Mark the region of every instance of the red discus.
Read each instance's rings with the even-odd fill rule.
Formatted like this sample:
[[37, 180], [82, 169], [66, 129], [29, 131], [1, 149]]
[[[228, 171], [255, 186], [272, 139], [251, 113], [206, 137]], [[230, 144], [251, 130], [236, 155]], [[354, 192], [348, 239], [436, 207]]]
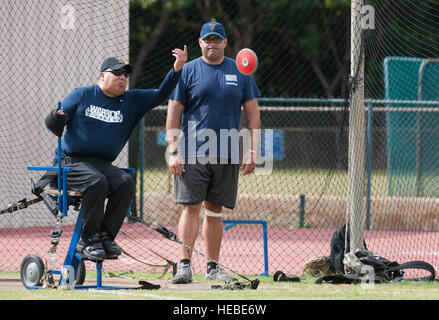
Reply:
[[239, 71], [240, 72], [245, 75], [250, 75], [254, 73], [257, 69], [258, 65], [258, 59], [256, 53], [252, 50], [248, 48], [243, 48], [245, 49], [240, 50], [237, 55], [236, 58], [236, 64]]

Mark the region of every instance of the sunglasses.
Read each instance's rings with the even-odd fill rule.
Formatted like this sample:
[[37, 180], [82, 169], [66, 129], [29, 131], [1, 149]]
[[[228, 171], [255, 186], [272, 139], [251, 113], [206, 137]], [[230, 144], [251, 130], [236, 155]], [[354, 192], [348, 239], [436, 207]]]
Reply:
[[116, 76], [121, 76], [122, 74], [127, 78], [128, 78], [130, 73], [128, 71], [124, 70], [107, 70], [103, 72], [110, 72]]
[[225, 39], [222, 39], [218, 37], [213, 38], [209, 37], [207, 37], [203, 39], [204, 42], [208, 44], [209, 44], [213, 42], [216, 44], [222, 43], [221, 42]]

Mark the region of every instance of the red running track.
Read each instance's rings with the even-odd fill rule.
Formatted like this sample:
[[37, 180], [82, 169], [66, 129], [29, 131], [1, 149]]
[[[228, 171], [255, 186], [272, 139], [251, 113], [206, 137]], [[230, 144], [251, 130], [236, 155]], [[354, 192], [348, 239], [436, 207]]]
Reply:
[[[304, 265], [308, 259], [323, 255], [328, 256], [330, 252], [330, 240], [334, 230], [308, 229], [268, 228], [268, 271], [271, 276], [276, 270], [281, 270], [288, 275], [301, 275]], [[400, 263], [412, 260], [422, 260], [430, 263], [437, 269], [439, 265], [438, 232], [384, 231], [364, 231], [365, 239], [368, 249], [390, 260], [395, 260]], [[220, 263], [236, 272], [248, 275], [257, 275], [264, 272], [264, 256], [261, 226], [243, 226], [239, 225], [224, 232], [224, 239], [220, 259]], [[44, 227], [13, 229], [0, 229], [0, 271], [18, 271], [22, 260], [28, 253], [38, 254], [47, 264], [49, 257], [48, 251], [50, 247], [50, 228]], [[178, 244], [164, 238], [159, 234], [143, 225], [125, 223], [121, 230], [135, 239], [119, 234], [116, 241], [123, 249], [138, 259], [151, 264], [163, 264], [163, 259], [155, 255], [152, 250], [170, 260], [178, 262]], [[121, 272], [134, 271], [163, 272], [162, 268], [151, 267], [138, 262], [123, 254], [119, 259], [104, 262], [104, 270]], [[66, 255], [68, 247], [73, 230], [73, 226], [63, 226], [63, 233], [57, 251], [56, 268], [60, 268]], [[203, 256], [193, 253], [193, 267], [195, 273], [204, 273], [205, 265]], [[204, 253], [204, 243], [200, 234], [194, 248]], [[91, 262], [87, 262], [88, 271], [94, 267]], [[171, 231], [176, 232], [175, 227], [168, 227]], [[413, 271], [408, 271], [407, 275], [412, 277]]]

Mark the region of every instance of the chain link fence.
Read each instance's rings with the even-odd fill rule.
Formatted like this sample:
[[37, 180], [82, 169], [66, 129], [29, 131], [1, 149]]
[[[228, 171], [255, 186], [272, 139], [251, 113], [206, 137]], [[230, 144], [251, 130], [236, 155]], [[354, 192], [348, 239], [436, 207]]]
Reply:
[[[0, 209], [21, 198], [32, 199], [31, 180], [37, 181], [43, 173], [26, 170], [28, 166], [51, 165], [57, 140], [44, 126], [43, 119], [73, 88], [96, 83], [100, 64], [107, 56], [116, 56], [130, 61], [135, 70], [130, 79], [129, 88], [156, 88], [172, 66], [171, 49], [188, 44], [189, 60], [201, 55], [197, 40], [202, 23], [216, 18], [225, 25], [229, 40], [226, 55], [233, 58], [242, 47], [252, 48], [259, 56], [259, 67], [254, 76], [263, 96], [260, 100], [262, 128], [261, 162], [255, 175], [240, 176], [237, 207], [224, 213], [225, 229], [220, 261], [234, 270], [247, 274], [274, 273], [277, 269], [289, 274], [301, 274], [305, 261], [316, 256], [329, 255], [331, 235], [347, 221], [347, 205], [352, 196], [349, 190], [349, 151], [359, 147], [358, 143], [349, 139], [351, 90], [349, 86], [351, 1], [249, 1], [98, 1], [76, 0], [65, 3], [57, 1], [23, 1], [5, 0], [0, 19], [2, 24], [0, 58], [7, 63], [5, 88], [0, 94], [2, 116], [0, 120]], [[402, 262], [417, 259], [437, 265], [436, 234], [438, 227], [436, 136], [437, 65], [431, 59], [437, 56], [437, 5], [429, 1], [368, 1], [358, 8], [368, 20], [364, 34], [365, 87], [364, 114], [364, 182], [363, 204], [364, 237], [369, 249], [387, 258]], [[133, 132], [128, 143], [115, 164], [136, 169], [137, 190], [130, 215], [150, 222], [155, 220], [175, 232], [181, 210], [173, 201], [173, 177], [168, 173], [165, 158], [166, 141], [165, 136], [166, 106], [162, 105], [147, 113]], [[0, 271], [18, 271], [23, 257], [29, 253], [36, 253], [47, 262], [51, 231], [57, 222], [42, 202], [24, 209], [0, 215]], [[164, 258], [178, 263], [178, 246], [128, 217], [115, 241], [126, 251], [118, 260], [105, 262], [104, 270], [162, 272], [165, 267]], [[62, 265], [78, 213], [72, 206], [63, 220], [63, 233], [57, 253], [57, 264]], [[196, 273], [204, 273], [204, 258], [194, 255], [193, 267]], [[196, 250], [205, 251], [201, 231], [196, 244]], [[234, 223], [229, 220], [258, 221], [254, 224]], [[421, 64], [424, 68], [421, 83], [418, 76]], [[95, 267], [88, 261], [88, 270]]]

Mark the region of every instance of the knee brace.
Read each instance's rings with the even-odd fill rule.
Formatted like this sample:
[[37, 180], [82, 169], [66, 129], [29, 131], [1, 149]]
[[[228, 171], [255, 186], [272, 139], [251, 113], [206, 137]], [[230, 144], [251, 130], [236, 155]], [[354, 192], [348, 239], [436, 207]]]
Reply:
[[220, 218], [222, 217], [222, 212], [217, 213], [209, 210], [207, 209], [205, 209], [205, 216], [215, 217]]

